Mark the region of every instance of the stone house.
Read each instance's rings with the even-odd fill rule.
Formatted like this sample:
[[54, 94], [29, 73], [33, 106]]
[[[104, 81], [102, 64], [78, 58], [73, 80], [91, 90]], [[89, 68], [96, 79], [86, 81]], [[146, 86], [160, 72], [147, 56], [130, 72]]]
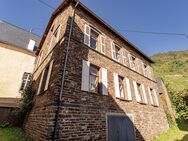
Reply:
[[39, 46], [36, 69], [33, 74], [33, 80], [35, 83], [36, 94], [33, 101], [34, 105], [32, 109], [25, 120], [24, 127], [25, 131], [35, 140], [40, 141], [48, 140], [67, 141], [91, 141], [104, 141], [145, 140], [149, 140], [154, 136], [168, 129], [169, 128], [163, 108], [160, 102], [158, 91], [152, 69], [151, 64], [154, 62], [142, 52], [134, 45], [117, 32], [110, 26], [81, 3], [75, 0], [65, 0], [53, 13], [48, 24]]

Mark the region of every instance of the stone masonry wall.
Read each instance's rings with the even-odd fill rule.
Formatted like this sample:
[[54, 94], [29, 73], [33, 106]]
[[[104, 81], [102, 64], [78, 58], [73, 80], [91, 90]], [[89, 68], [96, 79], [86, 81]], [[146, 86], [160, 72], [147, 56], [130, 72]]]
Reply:
[[[156, 88], [156, 82], [150, 79], [111, 59], [111, 48], [110, 44], [111, 38], [120, 44], [124, 45], [123, 41], [118, 38], [108, 31], [105, 30], [103, 26], [100, 25], [85, 13], [78, 9], [75, 19], [73, 33], [71, 40], [67, 66], [65, 76], [65, 80], [63, 92], [63, 102], [60, 109], [60, 114], [58, 124], [57, 141], [91, 141], [89, 140], [98, 141], [108, 141], [106, 119], [108, 114], [120, 114], [127, 115], [132, 117], [135, 128], [137, 140], [145, 140], [149, 141], [152, 137], [168, 129], [168, 124], [161, 103], [159, 107], [155, 107], [151, 105], [148, 94], [147, 93], [148, 104], [140, 104], [136, 102], [132, 81], [134, 80], [152, 88]], [[62, 40], [54, 47], [53, 51], [46, 60], [54, 59], [55, 61], [52, 72], [49, 88], [47, 91], [38, 96], [35, 96], [33, 109], [28, 115], [24, 127], [26, 131], [34, 140], [38, 141], [51, 140], [52, 133], [54, 124], [55, 114], [57, 107], [57, 100], [60, 90], [63, 63], [62, 61], [65, 55], [64, 51], [67, 44], [68, 31], [66, 33]], [[85, 92], [81, 91], [82, 64], [82, 60], [87, 60], [91, 63], [99, 67], [105, 67], [108, 71], [108, 96], [104, 96], [100, 94]], [[83, 44], [83, 36], [84, 25], [85, 21], [98, 27], [107, 37], [106, 43], [107, 51], [106, 55], [94, 50]], [[122, 76], [126, 76], [130, 79], [132, 96], [133, 96], [133, 100], [129, 102], [127, 101], [115, 98], [114, 90], [113, 73], [115, 72]], [[35, 73], [34, 78], [37, 90], [40, 78], [40, 73], [43, 69], [42, 64]], [[149, 65], [151, 65], [141, 56], [133, 50], [132, 51], [131, 46], [127, 46], [127, 50], [131, 51], [134, 55], [144, 61]], [[71, 10], [64, 15], [65, 16], [71, 15]], [[44, 51], [47, 47], [43, 45]]]

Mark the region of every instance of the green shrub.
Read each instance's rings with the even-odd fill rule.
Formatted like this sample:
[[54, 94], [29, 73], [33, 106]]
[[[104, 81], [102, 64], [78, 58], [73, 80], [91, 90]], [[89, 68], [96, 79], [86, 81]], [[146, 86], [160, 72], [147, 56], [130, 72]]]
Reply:
[[175, 111], [176, 109], [177, 116], [177, 120], [181, 122], [181, 121], [188, 120], [188, 90], [179, 91], [179, 92], [173, 90], [168, 88], [168, 92], [173, 105], [174, 105]]
[[28, 111], [30, 111], [33, 105], [33, 101], [32, 101], [34, 96], [34, 92], [35, 93], [33, 89], [33, 83], [30, 83], [23, 92], [22, 94], [21, 103], [19, 108], [17, 112], [17, 114], [21, 121], [23, 121]]

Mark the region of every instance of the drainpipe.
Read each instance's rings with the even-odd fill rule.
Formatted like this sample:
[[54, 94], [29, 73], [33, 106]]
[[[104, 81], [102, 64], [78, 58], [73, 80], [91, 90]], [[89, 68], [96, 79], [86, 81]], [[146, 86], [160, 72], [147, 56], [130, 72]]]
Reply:
[[64, 62], [63, 73], [62, 79], [61, 82], [61, 89], [58, 101], [58, 105], [55, 115], [55, 121], [54, 128], [52, 136], [52, 141], [53, 141], [57, 140], [55, 139], [57, 130], [58, 122], [59, 115], [60, 109], [60, 107], [62, 103], [62, 98], [64, 85], [65, 73], [67, 65], [68, 55], [69, 54], [70, 42], [73, 28], [73, 24], [75, 17], [75, 12], [77, 5], [78, 7], [79, 2], [78, 0], [74, 8], [72, 15], [70, 27], [69, 32], [68, 38], [68, 42], [66, 50], [65, 59], [63, 62]]

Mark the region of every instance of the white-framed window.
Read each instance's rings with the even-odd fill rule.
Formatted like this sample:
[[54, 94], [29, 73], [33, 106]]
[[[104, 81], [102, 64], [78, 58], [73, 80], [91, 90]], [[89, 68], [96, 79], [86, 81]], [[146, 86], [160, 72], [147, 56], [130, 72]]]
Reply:
[[90, 92], [99, 93], [99, 68], [95, 66], [91, 65], [90, 64], [89, 73], [89, 90]]
[[121, 60], [121, 52], [120, 54], [121, 47], [120, 47], [113, 42], [111, 43], [112, 49], [112, 58], [117, 61], [120, 62]]
[[96, 50], [97, 50], [97, 46], [99, 35], [95, 30], [91, 29], [90, 34], [91, 32], [90, 39], [90, 47]]
[[53, 61], [54, 63], [53, 59], [44, 69], [42, 72], [39, 85], [38, 88], [38, 90], [37, 94], [40, 94], [48, 89], [49, 84], [51, 76], [52, 69], [53, 67]]
[[124, 78], [120, 76], [118, 76], [119, 84], [120, 98], [125, 98], [125, 94], [124, 85]]
[[143, 70], [143, 75], [147, 77], [148, 77], [147, 70], [147, 64], [146, 64], [142, 62]]
[[159, 106], [159, 103], [156, 91], [154, 91], [156, 90], [148, 87], [148, 92], [150, 99], [151, 105], [155, 106]]
[[131, 88], [130, 87], [130, 82], [128, 78], [129, 77], [123, 77], [119, 75], [116, 73], [114, 73], [114, 83], [115, 97], [118, 98], [130, 101], [132, 100]]
[[108, 95], [108, 84], [107, 73], [107, 69], [105, 68], [100, 68], [95, 65], [94, 65], [87, 61], [83, 60], [82, 63], [82, 75], [81, 90], [91, 92], [97, 93], [101, 93], [103, 95]]
[[37, 57], [37, 59], [36, 63], [37, 61], [35, 69], [37, 69], [39, 65], [40, 65], [43, 60], [43, 55], [44, 57], [43, 52], [43, 51], [42, 49]]
[[25, 90], [31, 80], [31, 73], [24, 72], [22, 79], [22, 82], [20, 87], [20, 91], [21, 91]]
[[152, 78], [152, 74], [150, 66], [144, 63], [142, 64], [143, 66], [143, 72], [144, 76], [145, 76], [151, 79]]
[[142, 102], [142, 98], [141, 89], [141, 84], [136, 82], [137, 81], [133, 81], [133, 84], [135, 93], [136, 101], [140, 103]]
[[53, 47], [57, 44], [60, 38], [60, 34], [62, 25], [58, 25], [56, 29], [54, 31], [54, 25], [53, 25], [50, 31], [52, 32], [50, 40], [50, 43], [48, 45], [48, 51], [50, 52]]
[[129, 54], [129, 58], [130, 68], [136, 71], [136, 57], [135, 57], [131, 54]]
[[145, 86], [142, 84], [135, 81], [133, 81], [133, 84], [135, 92], [136, 101], [139, 103], [147, 104], [148, 103], [146, 94], [145, 90]]
[[103, 34], [98, 30], [95, 27], [87, 25], [88, 24], [85, 24], [84, 35], [84, 44], [94, 49], [99, 51], [104, 54], [105, 54], [105, 38]]

